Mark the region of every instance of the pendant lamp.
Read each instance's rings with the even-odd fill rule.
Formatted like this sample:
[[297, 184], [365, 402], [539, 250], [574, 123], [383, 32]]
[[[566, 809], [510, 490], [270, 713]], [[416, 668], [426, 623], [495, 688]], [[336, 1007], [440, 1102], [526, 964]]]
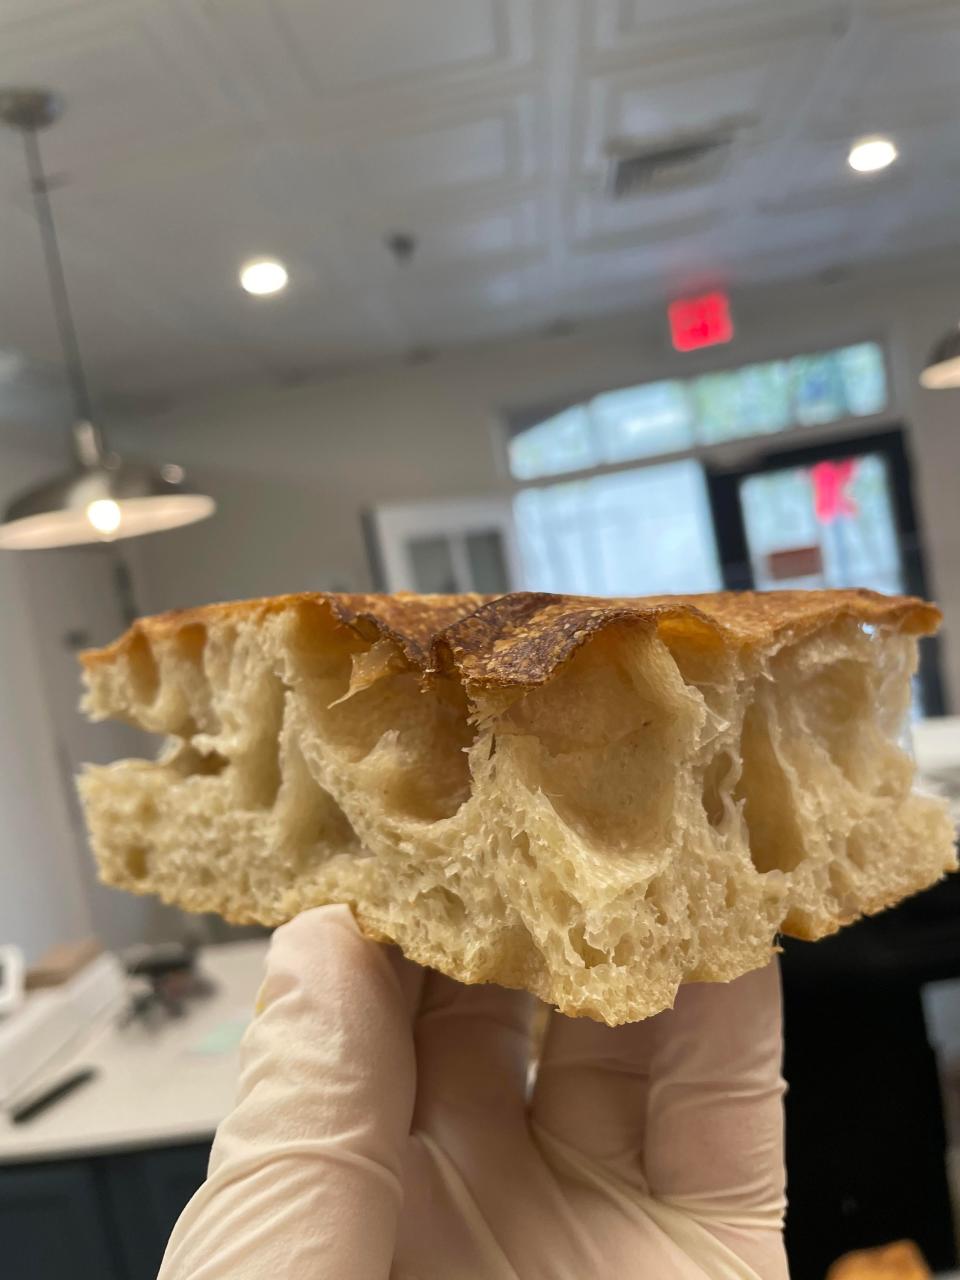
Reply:
[[920, 377], [920, 384], [929, 389], [944, 389], [960, 387], [960, 324], [948, 331], [935, 345], [932, 349]]
[[212, 497], [191, 491], [184, 483], [184, 469], [172, 463], [157, 467], [123, 459], [105, 448], [102, 432], [95, 422], [62, 263], [50, 199], [50, 185], [42, 165], [38, 133], [57, 122], [64, 106], [58, 95], [44, 89], [0, 89], [0, 122], [21, 134], [40, 233], [55, 318], [72, 397], [74, 417], [69, 436], [73, 464], [68, 471], [16, 497], [5, 509], [0, 527], [0, 548], [16, 550], [43, 549], [111, 541], [184, 526], [212, 515], [216, 507]]

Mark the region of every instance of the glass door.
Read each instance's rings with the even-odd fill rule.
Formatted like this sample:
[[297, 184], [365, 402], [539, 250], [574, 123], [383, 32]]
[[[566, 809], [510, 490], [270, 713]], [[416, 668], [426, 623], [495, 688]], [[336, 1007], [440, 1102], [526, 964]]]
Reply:
[[[895, 430], [821, 443], [796, 450], [771, 452], [740, 470], [710, 473], [708, 480], [725, 584], [732, 589], [751, 587], [761, 590], [865, 587], [888, 594], [927, 594], [911, 488], [909, 461], [902, 431]], [[943, 699], [935, 644], [923, 641], [919, 698], [924, 714], [943, 714]]]
[[757, 589], [866, 587], [890, 594], [903, 594], [907, 588], [898, 540], [887, 459], [881, 453], [868, 453], [747, 475], [738, 486], [752, 576]]

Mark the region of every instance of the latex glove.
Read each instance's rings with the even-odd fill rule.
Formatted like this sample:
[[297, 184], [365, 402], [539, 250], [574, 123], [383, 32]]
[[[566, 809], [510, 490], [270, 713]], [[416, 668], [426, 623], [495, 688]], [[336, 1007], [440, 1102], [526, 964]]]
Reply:
[[786, 1280], [781, 1225], [784, 1203], [779, 985], [776, 965], [728, 984], [683, 987], [674, 1010], [618, 1030], [553, 1014], [535, 1087], [527, 1088], [531, 997], [493, 987], [465, 987], [404, 962], [395, 950], [364, 941], [346, 907], [310, 910], [274, 934], [257, 1015], [245, 1038], [238, 1102], [216, 1133], [207, 1181], [186, 1207], [170, 1239], [159, 1280], [480, 1280], [605, 1277], [621, 1280]]

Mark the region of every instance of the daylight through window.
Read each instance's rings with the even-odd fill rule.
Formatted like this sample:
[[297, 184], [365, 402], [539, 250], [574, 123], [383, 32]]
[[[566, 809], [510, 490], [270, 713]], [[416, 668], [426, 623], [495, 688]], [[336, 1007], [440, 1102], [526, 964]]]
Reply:
[[[700, 449], [730, 441], [877, 414], [887, 406], [887, 384], [882, 350], [868, 341], [822, 353], [752, 364], [682, 380], [663, 380], [599, 394], [512, 434], [509, 444], [510, 473], [521, 482], [558, 476], [556, 484], [528, 484], [514, 498], [514, 515], [526, 587], [537, 590], [609, 595], [633, 595], [717, 590], [723, 585]], [[743, 498], [786, 526], [791, 492], [785, 480], [759, 482]], [[778, 499], [768, 514], [767, 489]]]

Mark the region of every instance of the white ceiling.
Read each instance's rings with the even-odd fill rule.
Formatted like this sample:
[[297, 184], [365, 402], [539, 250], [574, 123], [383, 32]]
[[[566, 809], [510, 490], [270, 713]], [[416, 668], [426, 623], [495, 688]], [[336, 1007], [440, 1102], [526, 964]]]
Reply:
[[[536, 329], [552, 322], [639, 306], [707, 281], [741, 285], [960, 242], [960, 2], [938, 0], [258, 0], [0, 0], [0, 84], [46, 84], [66, 95], [68, 115], [44, 140], [49, 169], [63, 181], [55, 197], [66, 263], [93, 380], [106, 395], [168, 396], [253, 379], [308, 376], [377, 356]], [[56, 348], [17, 137], [0, 135], [0, 347], [55, 367]], [[731, 117], [744, 121], [723, 171], [703, 186], [614, 203], [605, 192], [604, 143], [615, 136], [654, 140]], [[235, 284], [239, 262], [262, 253], [280, 256], [291, 269], [291, 288], [276, 299], [249, 299]], [[857, 177], [844, 164], [850, 138], [865, 132], [889, 132], [901, 147], [902, 161], [881, 176]], [[382, 245], [386, 231], [414, 231], [421, 246], [412, 264], [400, 268]]]

